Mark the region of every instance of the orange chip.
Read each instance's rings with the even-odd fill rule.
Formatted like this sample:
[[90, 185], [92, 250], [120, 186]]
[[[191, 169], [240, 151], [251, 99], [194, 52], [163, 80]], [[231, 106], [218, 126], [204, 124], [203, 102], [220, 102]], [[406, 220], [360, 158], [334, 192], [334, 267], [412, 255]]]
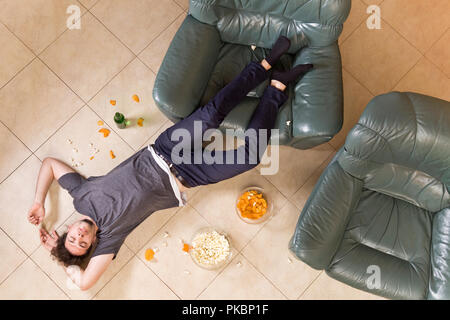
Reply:
[[110, 130], [105, 128], [100, 128], [98, 132], [103, 133], [103, 134], [105, 138], [110, 134]]
[[254, 190], [250, 190], [243, 193], [239, 198], [237, 205], [242, 217], [254, 220], [261, 218], [267, 211], [267, 203], [262, 194]]
[[148, 262], [149, 261], [153, 259], [155, 254], [154, 250], [150, 249], [147, 249], [145, 253], [145, 258]]
[[113, 151], [111, 149], [110, 151], [110, 155], [111, 159], [114, 159], [116, 157]]
[[97, 123], [99, 126], [103, 126], [104, 124], [105, 123], [101, 120], [100, 119]]
[[190, 248], [189, 244], [184, 243], [183, 246], [182, 250], [186, 252], [189, 252]]
[[110, 104], [114, 106], [116, 105], [116, 100], [110, 100]]
[[143, 126], [143, 122], [144, 120], [142, 117], [138, 119], [137, 122], [138, 126], [142, 127]]
[[140, 102], [139, 98], [135, 93], [132, 97], [132, 98], [134, 101], [139, 103]]
[[90, 160], [93, 160], [94, 158], [94, 156], [92, 156], [91, 155]]

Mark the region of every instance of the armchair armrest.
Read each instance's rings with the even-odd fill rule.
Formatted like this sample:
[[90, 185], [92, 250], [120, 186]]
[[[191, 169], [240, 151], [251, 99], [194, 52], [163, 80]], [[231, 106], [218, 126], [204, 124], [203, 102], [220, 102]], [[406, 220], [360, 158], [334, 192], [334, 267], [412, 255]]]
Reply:
[[307, 47], [301, 50], [296, 56], [292, 65], [308, 63], [314, 64], [314, 69], [307, 73], [295, 86], [294, 93], [295, 94], [292, 106], [292, 131], [293, 139], [291, 145], [296, 148], [307, 149], [326, 142], [339, 132], [342, 126], [343, 120], [343, 89], [341, 59], [338, 45], [336, 41], [332, 44], [324, 47]]
[[294, 234], [291, 239], [289, 244], [289, 248], [298, 258], [314, 268], [319, 270], [328, 268], [340, 244], [351, 214], [358, 203], [363, 185], [362, 181], [351, 176], [344, 171], [336, 160], [340, 156], [340, 151], [324, 171], [305, 205], [299, 218]]
[[450, 300], [450, 208], [446, 208], [435, 214], [433, 221], [433, 233], [431, 247], [431, 265], [429, 286], [428, 295], [428, 299], [445, 300]]
[[202, 23], [188, 14], [173, 39], [158, 72], [153, 89], [153, 97], [157, 105], [164, 114], [170, 119], [175, 122], [186, 117], [196, 109], [206, 87], [220, 50], [223, 43], [217, 30], [214, 26]]

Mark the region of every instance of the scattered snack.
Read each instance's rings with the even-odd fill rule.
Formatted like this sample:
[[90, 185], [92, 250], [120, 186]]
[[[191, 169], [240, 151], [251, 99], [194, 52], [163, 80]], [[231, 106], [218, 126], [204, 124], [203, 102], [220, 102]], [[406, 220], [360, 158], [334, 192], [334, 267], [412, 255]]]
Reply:
[[100, 128], [98, 132], [103, 133], [103, 134], [105, 138], [108, 137], [109, 133], [110, 135], [110, 130], [105, 128]]
[[101, 120], [98, 120], [97, 124], [100, 126], [103, 126], [104, 124], [105, 123]]
[[262, 193], [255, 190], [250, 190], [245, 192], [240, 196], [238, 201], [237, 206], [242, 217], [254, 220], [260, 219], [267, 211], [267, 202], [263, 197]]
[[114, 159], [116, 157], [113, 151], [111, 149], [110, 151], [110, 155], [111, 159]]
[[143, 126], [143, 122], [144, 120], [142, 117], [138, 119], [137, 122], [138, 126], [142, 127]]
[[91, 155], [90, 160], [93, 160], [94, 158], [94, 156], [92, 156]]
[[164, 238], [166, 238], [170, 236], [168, 232], [166, 230], [163, 235]]
[[154, 257], [155, 253], [153, 249], [147, 249], [145, 252], [145, 258], [147, 261], [151, 261]]
[[135, 93], [132, 97], [132, 98], [134, 101], [139, 103], [140, 102], [139, 98]]
[[189, 252], [190, 248], [189, 244], [184, 243], [183, 246], [182, 250], [185, 252]]
[[78, 152], [78, 149], [77, 148], [73, 148], [72, 151], [76, 153]]
[[116, 100], [110, 100], [110, 104], [113, 106], [117, 105], [116, 104]]
[[223, 235], [214, 230], [197, 233], [192, 242], [191, 255], [194, 260], [200, 265], [207, 267], [213, 267], [225, 261], [229, 257], [230, 253], [230, 244], [227, 238]]
[[74, 142], [70, 139], [67, 139], [67, 141], [70, 145], [71, 144]]

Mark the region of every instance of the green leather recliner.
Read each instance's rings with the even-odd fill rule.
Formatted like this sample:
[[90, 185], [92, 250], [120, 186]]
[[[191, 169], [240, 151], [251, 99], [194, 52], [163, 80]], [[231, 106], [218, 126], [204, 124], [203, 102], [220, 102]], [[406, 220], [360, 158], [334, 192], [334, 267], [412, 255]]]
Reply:
[[[229, 82], [251, 61], [260, 61], [267, 55], [280, 34], [285, 35], [291, 39], [291, 47], [288, 54], [284, 54], [278, 66], [286, 69], [296, 64], [313, 63], [315, 68], [294, 85], [289, 87], [289, 99], [281, 108], [277, 118], [275, 128], [279, 129], [279, 135], [272, 135], [272, 144], [278, 137], [280, 144], [306, 149], [328, 141], [341, 129], [343, 118], [343, 103], [341, 61], [337, 40], [350, 10], [352, 0], [191, 0], [188, 15], [174, 37], [167, 52], [157, 75], [153, 91], [154, 100], [161, 111], [172, 121], [176, 122], [186, 117], [200, 106], [205, 104], [222, 88]], [[247, 95], [246, 100], [229, 113], [219, 129], [245, 129], [264, 89], [269, 84], [268, 80]], [[253, 51], [250, 45], [258, 47]]]
[[[450, 299], [450, 102], [418, 94], [393, 92], [376, 97], [369, 103], [357, 124], [348, 135], [345, 144], [324, 171], [304, 207], [289, 245], [290, 250], [301, 260], [316, 269], [325, 269], [329, 276], [357, 288], [392, 299]], [[380, 272], [379, 287], [373, 277], [376, 267]]]

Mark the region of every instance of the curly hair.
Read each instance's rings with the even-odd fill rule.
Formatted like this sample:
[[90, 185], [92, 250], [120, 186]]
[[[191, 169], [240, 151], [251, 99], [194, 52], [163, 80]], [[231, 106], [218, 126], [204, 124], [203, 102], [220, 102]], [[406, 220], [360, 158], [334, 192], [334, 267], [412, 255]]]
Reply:
[[67, 231], [61, 236], [57, 239], [57, 245], [51, 250], [51, 254], [61, 263], [66, 267], [72, 265], [76, 265], [81, 267], [84, 263], [84, 261], [90, 254], [94, 245], [92, 244], [84, 255], [78, 256], [71, 254], [65, 246], [67, 235]]

